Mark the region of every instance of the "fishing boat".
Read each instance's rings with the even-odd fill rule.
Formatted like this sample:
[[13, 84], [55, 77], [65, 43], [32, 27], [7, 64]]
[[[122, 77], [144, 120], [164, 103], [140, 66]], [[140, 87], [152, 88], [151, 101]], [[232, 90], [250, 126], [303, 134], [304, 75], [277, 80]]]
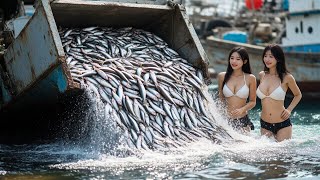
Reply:
[[[285, 51], [287, 65], [290, 72], [295, 78], [302, 92], [306, 94], [307, 93], [312, 95], [319, 93], [320, 83], [320, 39], [318, 39], [320, 19], [320, 2], [315, 0], [291, 0], [289, 3], [289, 11], [287, 14], [285, 27], [286, 37], [283, 36], [281, 45]], [[214, 68], [216, 74], [226, 70], [228, 61], [227, 60], [230, 49], [236, 46], [243, 46], [248, 50], [250, 57], [250, 62], [254, 73], [258, 78], [258, 73], [263, 70], [262, 55], [264, 46], [253, 45], [248, 43], [241, 43], [210, 36], [201, 41], [210, 60], [209, 68]]]

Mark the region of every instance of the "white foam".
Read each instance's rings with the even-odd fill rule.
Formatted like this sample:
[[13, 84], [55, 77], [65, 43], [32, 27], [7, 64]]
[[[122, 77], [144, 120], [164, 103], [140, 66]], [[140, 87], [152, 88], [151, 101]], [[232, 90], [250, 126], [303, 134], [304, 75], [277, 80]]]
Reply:
[[[119, 172], [132, 168], [138, 168], [142, 167], [147, 168], [185, 168], [185, 166], [195, 167], [200, 165], [205, 161], [209, 159], [212, 161], [212, 156], [222, 156], [221, 160], [225, 163], [232, 163], [232, 160], [230, 161], [233, 157], [242, 158], [248, 161], [268, 161], [278, 159], [284, 155], [294, 153], [295, 149], [301, 149], [294, 146], [301, 146], [301, 144], [306, 143], [313, 138], [312, 143], [319, 142], [319, 136], [315, 137], [314, 132], [310, 130], [311, 135], [307, 133], [309, 126], [300, 127], [295, 125], [294, 131], [298, 131], [299, 136], [295, 136], [290, 140], [286, 140], [282, 142], [276, 142], [275, 139], [264, 136], [260, 136], [260, 132], [256, 130], [247, 135], [237, 132], [230, 126], [228, 124], [224, 105], [214, 101], [212, 97], [208, 92], [207, 89], [204, 89], [205, 95], [209, 102], [205, 106], [210, 114], [214, 119], [216, 124], [224, 129], [231, 135], [234, 140], [223, 142], [220, 144], [213, 144], [209, 139], [201, 139], [197, 142], [190, 143], [187, 147], [181, 147], [164, 151], [144, 151], [132, 150], [133, 155], [121, 157], [110, 155], [110, 153], [98, 153], [97, 156], [87, 156], [83, 154], [85, 157], [75, 162], [60, 163], [50, 166], [54, 168], [65, 169], [91, 169], [100, 168], [104, 170], [115, 170]], [[117, 148], [126, 151], [127, 146], [120, 146]], [[314, 150], [310, 149], [305, 149], [311, 153], [314, 153]]]

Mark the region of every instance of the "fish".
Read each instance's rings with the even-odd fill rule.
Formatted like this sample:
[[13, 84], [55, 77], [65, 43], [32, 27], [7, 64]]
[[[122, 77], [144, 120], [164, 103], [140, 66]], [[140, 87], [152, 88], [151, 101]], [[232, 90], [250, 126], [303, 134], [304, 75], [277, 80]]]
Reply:
[[208, 102], [203, 91], [205, 84], [202, 71], [191, 64], [157, 35], [147, 31], [130, 27], [119, 28], [91, 26], [82, 28], [59, 28], [59, 33], [66, 55], [65, 61], [70, 71], [73, 81], [82, 85], [81, 87], [90, 89], [95, 97], [105, 104], [104, 109], [105, 117], [111, 116], [123, 134], [128, 147], [147, 150], [165, 150], [165, 148], [176, 148], [197, 140], [200, 136], [216, 142], [222, 137], [227, 138], [232, 138], [224, 129], [215, 124], [214, 117], [209, 114], [207, 106]]

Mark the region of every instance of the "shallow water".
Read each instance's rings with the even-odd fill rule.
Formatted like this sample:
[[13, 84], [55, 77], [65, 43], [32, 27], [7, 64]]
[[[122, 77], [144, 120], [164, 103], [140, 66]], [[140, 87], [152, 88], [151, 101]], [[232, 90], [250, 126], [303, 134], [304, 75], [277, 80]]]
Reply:
[[[264, 179], [283, 178], [287, 179], [304, 178], [320, 178], [320, 116], [319, 101], [306, 101], [300, 103], [291, 117], [293, 124], [293, 139], [279, 143], [271, 139], [259, 135], [259, 118], [260, 106], [258, 105], [249, 114], [256, 128], [250, 135], [243, 135], [236, 132], [226, 125], [222, 116], [216, 113], [217, 122], [224, 126], [235, 139], [235, 141], [218, 144], [213, 144], [209, 141], [204, 139], [183, 148], [169, 150], [165, 152], [133, 152], [134, 155], [118, 156], [122, 153], [102, 152], [94, 143], [72, 142], [41, 142], [23, 145], [0, 145], [0, 173], [2, 177], [24, 179], [163, 179], [242, 179]], [[126, 147], [120, 147], [116, 151], [125, 152]]]

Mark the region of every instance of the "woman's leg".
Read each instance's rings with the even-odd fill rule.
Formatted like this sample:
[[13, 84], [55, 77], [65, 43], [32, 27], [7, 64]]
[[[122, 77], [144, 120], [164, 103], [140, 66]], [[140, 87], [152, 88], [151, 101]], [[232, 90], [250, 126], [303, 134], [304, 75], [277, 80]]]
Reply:
[[287, 139], [291, 139], [292, 135], [292, 126], [288, 126], [288, 127], [283, 128], [278, 131], [276, 135], [276, 139], [279, 143], [280, 142]]
[[273, 137], [273, 133], [270, 131], [266, 129], [262, 128], [260, 129], [261, 135], [264, 135], [268, 137]]

